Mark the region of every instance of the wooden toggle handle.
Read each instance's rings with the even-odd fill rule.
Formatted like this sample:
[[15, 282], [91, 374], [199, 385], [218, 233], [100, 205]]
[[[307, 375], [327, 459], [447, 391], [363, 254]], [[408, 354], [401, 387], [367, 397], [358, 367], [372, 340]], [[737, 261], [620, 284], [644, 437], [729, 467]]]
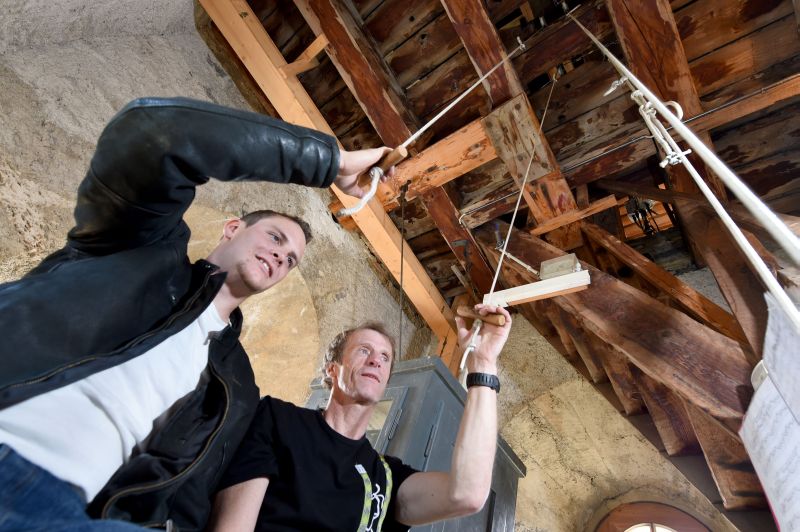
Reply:
[[380, 167], [385, 174], [391, 167], [396, 165], [408, 157], [408, 153], [407, 148], [400, 146], [383, 156], [378, 162], [376, 166]]
[[499, 326], [504, 326], [506, 321], [504, 316], [500, 314], [489, 314], [485, 316], [482, 316], [476, 312], [470, 306], [458, 306], [455, 313], [464, 318], [475, 319], [479, 319], [484, 322]]

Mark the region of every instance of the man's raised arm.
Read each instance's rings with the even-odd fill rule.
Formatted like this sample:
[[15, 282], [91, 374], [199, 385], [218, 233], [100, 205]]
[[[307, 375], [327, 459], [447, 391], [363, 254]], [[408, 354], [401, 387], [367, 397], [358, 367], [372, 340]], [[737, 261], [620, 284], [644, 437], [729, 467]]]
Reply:
[[[467, 399], [454, 450], [449, 473], [435, 472], [418, 472], [407, 478], [399, 488], [396, 510], [396, 520], [408, 525], [417, 525], [472, 514], [481, 510], [489, 494], [497, 439], [497, 392], [488, 386], [470, 386], [467, 393]], [[477, 304], [476, 309], [483, 315], [491, 313], [505, 315], [506, 323], [502, 328], [484, 322], [477, 348], [468, 359], [467, 367], [470, 373], [497, 374], [497, 358], [507, 339], [511, 323], [510, 315], [504, 308]], [[456, 318], [459, 330], [459, 341], [463, 350], [470, 334], [461, 318]]]
[[182, 98], [163, 99], [145, 98], [131, 102], [113, 117], [100, 136], [86, 176], [79, 188], [75, 217], [76, 224], [69, 234], [70, 247], [91, 254], [105, 254], [158, 241], [179, 228], [183, 214], [194, 199], [196, 187], [213, 178], [225, 181], [263, 181], [298, 184], [313, 187], [327, 187], [336, 182], [346, 193], [360, 197], [360, 192], [353, 179], [374, 164], [388, 149], [364, 150], [360, 152], [341, 152], [334, 137], [258, 114]]

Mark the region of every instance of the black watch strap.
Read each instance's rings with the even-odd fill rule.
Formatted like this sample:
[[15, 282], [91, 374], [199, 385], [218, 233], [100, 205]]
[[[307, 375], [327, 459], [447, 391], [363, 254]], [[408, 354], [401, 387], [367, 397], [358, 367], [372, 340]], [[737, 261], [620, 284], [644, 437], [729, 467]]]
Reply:
[[499, 379], [496, 375], [484, 373], [468, 373], [466, 381], [467, 388], [474, 386], [485, 386], [490, 388], [499, 394], [500, 388], [500, 383]]

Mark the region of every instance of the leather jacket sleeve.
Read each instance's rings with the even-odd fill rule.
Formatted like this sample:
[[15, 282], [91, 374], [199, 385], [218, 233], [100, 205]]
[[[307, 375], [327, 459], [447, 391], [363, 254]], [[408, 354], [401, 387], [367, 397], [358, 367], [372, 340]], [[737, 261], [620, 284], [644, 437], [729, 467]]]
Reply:
[[327, 188], [338, 173], [339, 151], [334, 138], [316, 131], [296, 126], [262, 115], [186, 99], [148, 99], [136, 100], [124, 107], [108, 124], [101, 135], [88, 172], [79, 188], [75, 215], [76, 225], [68, 234], [68, 246], [80, 252], [102, 255], [153, 243], [168, 237], [174, 232], [187, 233], [181, 219], [195, 197], [195, 187], [213, 178], [225, 181], [267, 181]]

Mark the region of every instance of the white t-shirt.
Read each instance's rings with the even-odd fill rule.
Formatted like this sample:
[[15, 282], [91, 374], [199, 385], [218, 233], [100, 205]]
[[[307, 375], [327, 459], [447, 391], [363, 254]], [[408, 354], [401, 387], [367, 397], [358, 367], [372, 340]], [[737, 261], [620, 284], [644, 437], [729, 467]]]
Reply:
[[196, 388], [208, 364], [208, 336], [225, 328], [226, 324], [212, 303], [194, 322], [145, 353], [122, 364], [94, 374], [79, 381], [32, 398], [0, 411], [0, 442], [8, 445], [26, 459], [61, 479], [82, 489], [87, 501], [91, 501], [118, 468], [128, 460], [134, 447], [150, 435], [156, 422], [176, 401]]

